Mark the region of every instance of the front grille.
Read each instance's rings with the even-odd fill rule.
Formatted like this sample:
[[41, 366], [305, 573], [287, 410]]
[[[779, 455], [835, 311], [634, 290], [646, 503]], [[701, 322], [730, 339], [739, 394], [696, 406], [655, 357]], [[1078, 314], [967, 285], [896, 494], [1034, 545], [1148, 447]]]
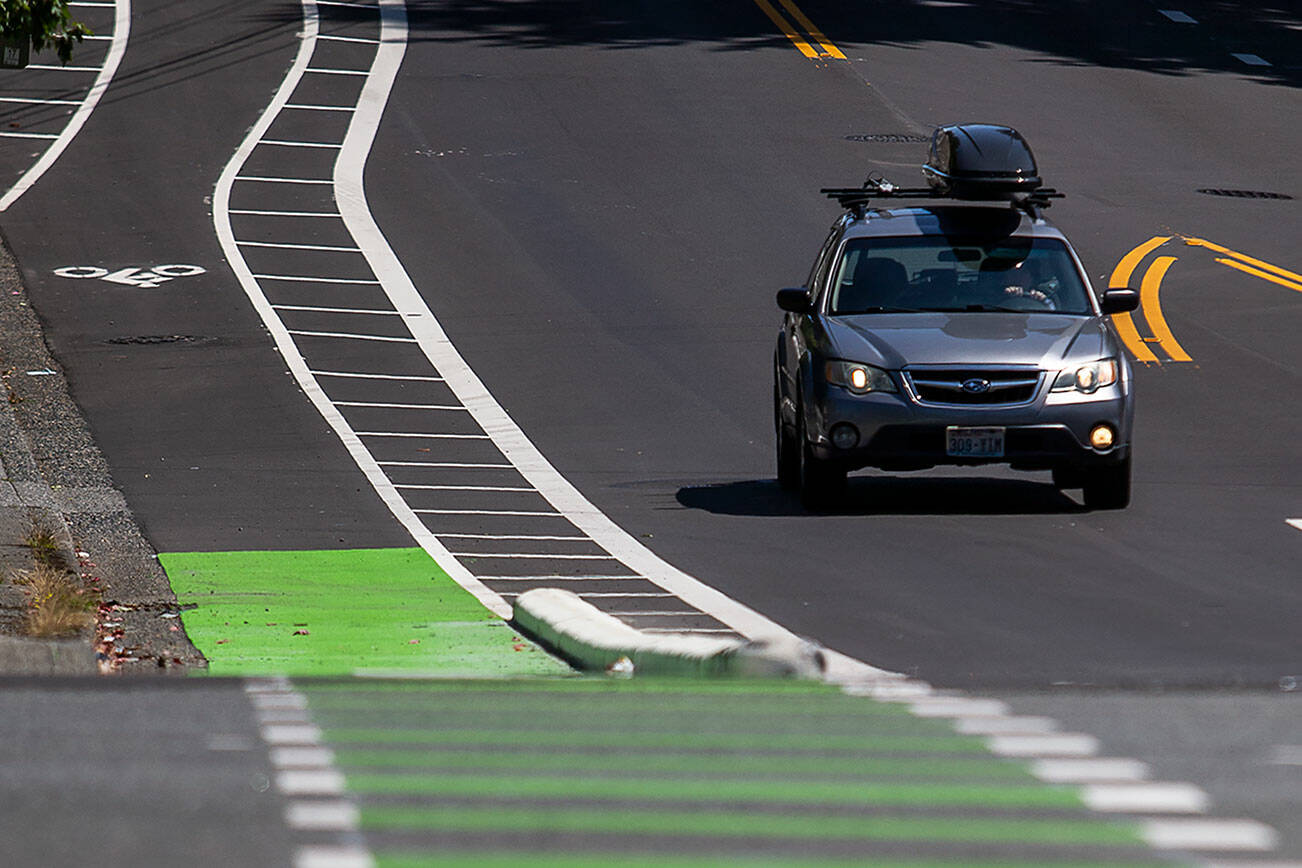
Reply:
[[905, 374], [918, 401], [922, 404], [988, 406], [1026, 404], [1034, 399], [1041, 377], [1041, 372], [1035, 369], [1017, 369], [939, 368], [906, 370]]

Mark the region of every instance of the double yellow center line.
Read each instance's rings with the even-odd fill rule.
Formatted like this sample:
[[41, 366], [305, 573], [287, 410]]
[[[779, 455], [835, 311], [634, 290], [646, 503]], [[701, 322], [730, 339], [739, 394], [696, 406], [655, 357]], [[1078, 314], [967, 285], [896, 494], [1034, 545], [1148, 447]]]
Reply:
[[[1113, 322], [1123, 342], [1138, 362], [1161, 364], [1151, 345], [1159, 347], [1171, 362], [1191, 362], [1192, 358], [1174, 337], [1163, 315], [1160, 302], [1161, 284], [1168, 271], [1178, 258], [1170, 255], [1156, 257], [1146, 269], [1140, 282], [1141, 312], [1151, 336], [1141, 336], [1131, 313], [1114, 314]], [[1204, 239], [1186, 236], [1156, 236], [1130, 250], [1120, 261], [1110, 277], [1109, 288], [1131, 287], [1131, 278], [1142, 261], [1159, 248], [1178, 237], [1186, 246], [1206, 249], [1219, 254], [1215, 262], [1302, 293], [1302, 275], [1279, 267]]]
[[832, 43], [792, 0], [779, 0], [781, 5], [791, 17], [791, 22], [777, 10], [769, 0], [753, 0], [756, 4], [784, 34], [805, 57], [812, 59], [829, 59], [846, 60], [844, 53]]

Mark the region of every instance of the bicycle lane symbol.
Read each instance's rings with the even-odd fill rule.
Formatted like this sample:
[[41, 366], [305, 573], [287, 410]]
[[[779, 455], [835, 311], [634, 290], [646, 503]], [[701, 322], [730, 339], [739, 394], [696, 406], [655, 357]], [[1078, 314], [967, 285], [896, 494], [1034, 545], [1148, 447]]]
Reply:
[[179, 264], [155, 265], [147, 271], [136, 267], [129, 267], [110, 272], [110, 269], [94, 266], [71, 266], [55, 269], [53, 273], [58, 276], [74, 279], [97, 279], [138, 288], [154, 288], [175, 278], [200, 275], [207, 270], [197, 265]]

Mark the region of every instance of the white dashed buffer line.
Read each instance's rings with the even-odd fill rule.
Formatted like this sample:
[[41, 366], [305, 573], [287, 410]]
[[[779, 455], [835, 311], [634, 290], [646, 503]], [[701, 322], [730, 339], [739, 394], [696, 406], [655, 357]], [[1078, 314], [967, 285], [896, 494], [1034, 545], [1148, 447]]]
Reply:
[[71, 70], [98, 73], [86, 94], [66, 125], [40, 157], [0, 199], [0, 212], [5, 211], [41, 178], [54, 164], [81, 130], [105, 93], [117, 70], [125, 53], [130, 34], [131, 0], [118, 0], [114, 3], [93, 3], [71, 4], [115, 9], [112, 39], [101, 67], [69, 67], [30, 65], [29, 69]]

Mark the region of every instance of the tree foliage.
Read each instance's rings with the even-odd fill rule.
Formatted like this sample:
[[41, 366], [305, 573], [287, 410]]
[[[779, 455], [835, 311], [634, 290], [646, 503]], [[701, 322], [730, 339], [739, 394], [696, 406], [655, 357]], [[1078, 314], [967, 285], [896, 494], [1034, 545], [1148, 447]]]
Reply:
[[37, 51], [52, 47], [62, 63], [66, 64], [71, 57], [75, 43], [80, 43], [84, 37], [92, 33], [87, 27], [74, 19], [69, 11], [67, 0], [0, 0], [0, 31], [6, 40], [15, 39], [30, 39], [32, 50]]

